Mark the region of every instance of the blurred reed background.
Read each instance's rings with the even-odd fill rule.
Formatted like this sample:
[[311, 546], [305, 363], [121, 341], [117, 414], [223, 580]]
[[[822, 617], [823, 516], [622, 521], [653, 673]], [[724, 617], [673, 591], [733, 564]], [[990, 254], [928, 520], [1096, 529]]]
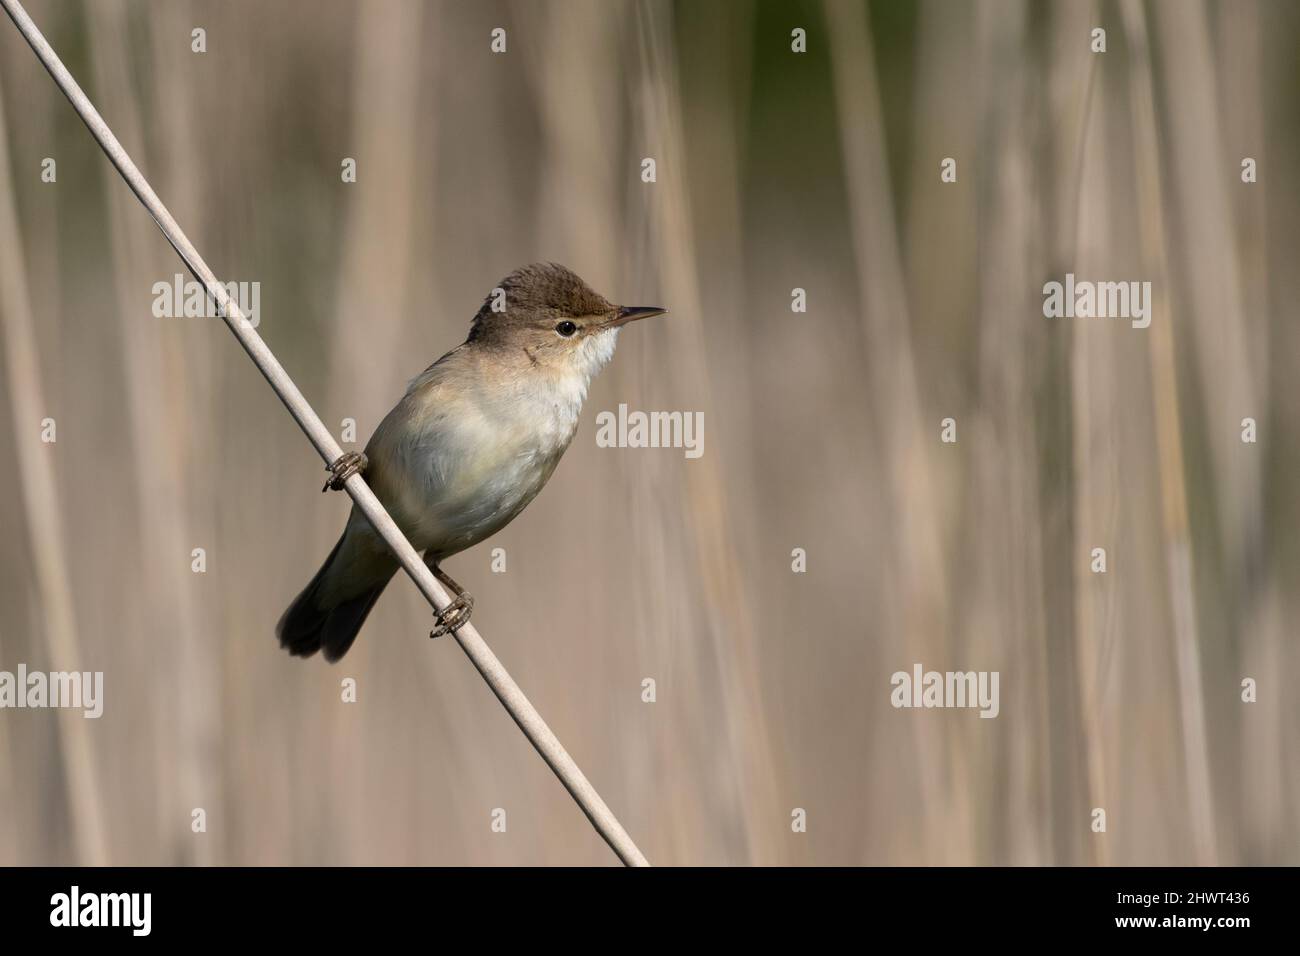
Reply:
[[[261, 282], [261, 332], [329, 425], [355, 417], [361, 444], [413, 375], [462, 339], [472, 313], [504, 273], [534, 259], [565, 262], [614, 300], [666, 304], [672, 317], [632, 328], [592, 393], [576, 441], [542, 496], [505, 532], [447, 565], [479, 600], [474, 621], [653, 862], [664, 864], [1073, 864], [1300, 863], [1298, 580], [1300, 201], [1300, 6], [1283, 2], [516, 2], [30, 2], [29, 10], [220, 277]], [[0, 668], [103, 670], [106, 708], [100, 721], [45, 710], [0, 712], [0, 863], [609, 864], [614, 859], [451, 641], [428, 642], [429, 609], [399, 577], [340, 666], [289, 659], [275, 644], [273, 623], [334, 542], [349, 503], [320, 493], [321, 463], [219, 320], [153, 318], [151, 287], [182, 267], [7, 20], [0, 27], [0, 292], [4, 356], [0, 448], [16, 474], [0, 503]], [[889, 677], [913, 665], [1001, 672], [1001, 715], [892, 709]], [[1042, 317], [1042, 285], [1065, 276], [1154, 282], [1154, 324]], [[705, 454], [596, 448], [594, 415], [618, 406], [704, 411]], [[507, 28], [508, 53], [489, 53], [490, 29]], [[1091, 548], [1107, 548], [1109, 573], [1089, 572]], [[1091, 27], [1107, 28], [1108, 53], [1089, 52]], [[359, 703], [340, 703], [342, 678], [357, 678]], [[1259, 161], [1259, 183], [1239, 181], [1244, 156]], [[1245, 416], [1259, 421], [1259, 444], [1239, 441]], [[958, 183], [940, 183], [942, 158], [958, 159]], [[358, 183], [340, 182], [342, 157], [357, 158]], [[657, 159], [658, 183], [639, 181], [643, 156]], [[1258, 703], [1240, 702], [1243, 677], [1259, 681]], [[39, 442], [43, 417], [57, 419], [57, 444]], [[808, 313], [791, 314], [792, 288], [807, 289]], [[952, 416], [959, 442], [940, 444], [940, 420]], [[1094, 806], [1107, 809], [1107, 834], [1089, 831]], [[807, 29], [808, 53], [791, 53], [792, 28]], [[793, 807], [807, 809], [807, 834], [790, 832]], [[808, 573], [791, 573], [793, 547], [807, 549]], [[45, 156], [57, 159], [57, 184], [39, 181]], [[190, 52], [190, 30], [202, 26], [209, 52]], [[207, 811], [207, 834], [190, 833], [194, 807]], [[490, 831], [495, 807], [508, 810], [508, 833]], [[642, 678], [657, 680], [658, 702], [641, 702]], [[509, 570], [489, 573], [498, 545]]]

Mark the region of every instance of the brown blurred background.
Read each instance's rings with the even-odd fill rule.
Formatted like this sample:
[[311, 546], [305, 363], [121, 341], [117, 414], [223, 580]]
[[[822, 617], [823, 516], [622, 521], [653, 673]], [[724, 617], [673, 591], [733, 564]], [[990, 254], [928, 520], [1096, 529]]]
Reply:
[[[666, 304], [672, 317], [632, 328], [591, 394], [576, 441], [539, 500], [498, 537], [447, 564], [479, 600], [474, 621], [650, 859], [659, 864], [1300, 864], [1298, 578], [1300, 203], [1300, 5], [1283, 2], [515, 2], [30, 2], [28, 9], [219, 277], [261, 282], [261, 333], [331, 428], [354, 417], [361, 445], [413, 375], [462, 339], [474, 310], [503, 274], [531, 260], [563, 261], [613, 300]], [[15, 466], [0, 504], [0, 668], [103, 670], [106, 712], [97, 722], [59, 711], [0, 710], [0, 864], [611, 864], [614, 859], [451, 640], [428, 642], [429, 608], [399, 577], [341, 665], [290, 659], [275, 645], [274, 622], [335, 541], [349, 503], [319, 493], [323, 465], [219, 320], [154, 318], [151, 287], [183, 268], [6, 18], [0, 24], [1, 453]], [[919, 662], [929, 669], [1000, 671], [1001, 715], [892, 709], [889, 675]], [[704, 411], [704, 454], [596, 448], [594, 414], [623, 402], [635, 409]], [[1042, 283], [1065, 276], [1153, 282], [1154, 322], [1043, 318]], [[1092, 548], [1106, 547], [1109, 573], [1090, 572]], [[1242, 418], [1257, 419], [1259, 443], [1240, 441]], [[507, 53], [489, 52], [492, 28], [507, 29]], [[507, 573], [490, 573], [491, 548], [506, 549]], [[1241, 182], [1241, 158], [1257, 160], [1259, 182]], [[341, 183], [342, 158], [357, 159], [358, 182]], [[940, 183], [943, 158], [957, 159], [958, 182]], [[938, 441], [945, 417], [957, 420], [957, 444]], [[1107, 53], [1089, 52], [1095, 26], [1107, 29]], [[808, 313], [791, 313], [793, 288], [807, 289]], [[44, 417], [57, 420], [57, 443], [39, 441]], [[358, 703], [340, 702], [345, 677], [357, 679]], [[1092, 833], [1092, 807], [1106, 808], [1107, 833]], [[807, 30], [807, 54], [790, 51], [793, 28]], [[791, 832], [791, 809], [807, 810], [807, 833]], [[807, 573], [791, 573], [794, 547], [807, 549]], [[191, 549], [206, 549], [207, 573], [191, 572]], [[1258, 681], [1258, 703], [1240, 701], [1245, 677]], [[657, 183], [640, 181], [645, 156], [657, 159]], [[206, 29], [207, 53], [190, 52], [193, 28]], [[40, 181], [43, 158], [57, 160], [57, 183]], [[206, 810], [207, 833], [191, 833], [193, 808]]]

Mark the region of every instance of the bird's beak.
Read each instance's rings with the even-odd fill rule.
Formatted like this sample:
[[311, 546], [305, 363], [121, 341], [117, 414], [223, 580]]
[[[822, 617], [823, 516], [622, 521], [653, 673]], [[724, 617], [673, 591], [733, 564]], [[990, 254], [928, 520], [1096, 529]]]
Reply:
[[635, 307], [625, 306], [619, 308], [616, 316], [606, 324], [610, 327], [619, 327], [633, 321], [666, 313], [666, 309], [655, 307]]

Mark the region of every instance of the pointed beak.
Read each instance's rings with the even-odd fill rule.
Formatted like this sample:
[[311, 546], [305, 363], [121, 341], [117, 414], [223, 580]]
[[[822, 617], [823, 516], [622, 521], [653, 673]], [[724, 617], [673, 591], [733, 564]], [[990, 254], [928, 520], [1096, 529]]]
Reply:
[[634, 321], [666, 313], [668, 310], [658, 307], [637, 307], [625, 306], [619, 308], [617, 316], [606, 324], [611, 327], [619, 327]]

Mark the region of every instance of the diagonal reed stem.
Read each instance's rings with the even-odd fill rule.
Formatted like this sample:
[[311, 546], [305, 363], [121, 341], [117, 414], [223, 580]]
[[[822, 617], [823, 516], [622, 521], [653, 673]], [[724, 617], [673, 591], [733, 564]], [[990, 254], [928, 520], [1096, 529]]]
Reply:
[[[326, 463], [331, 465], [343, 451], [284, 369], [188, 239], [18, 0], [0, 0], [5, 10], [116, 168], [193, 274], [219, 306], [221, 316]], [[649, 866], [648, 861], [471, 623], [457, 629], [454, 637], [509, 713], [623, 863], [629, 866]], [[399, 562], [432, 607], [441, 611], [451, 600], [360, 475], [351, 476], [344, 488], [393, 551]]]

